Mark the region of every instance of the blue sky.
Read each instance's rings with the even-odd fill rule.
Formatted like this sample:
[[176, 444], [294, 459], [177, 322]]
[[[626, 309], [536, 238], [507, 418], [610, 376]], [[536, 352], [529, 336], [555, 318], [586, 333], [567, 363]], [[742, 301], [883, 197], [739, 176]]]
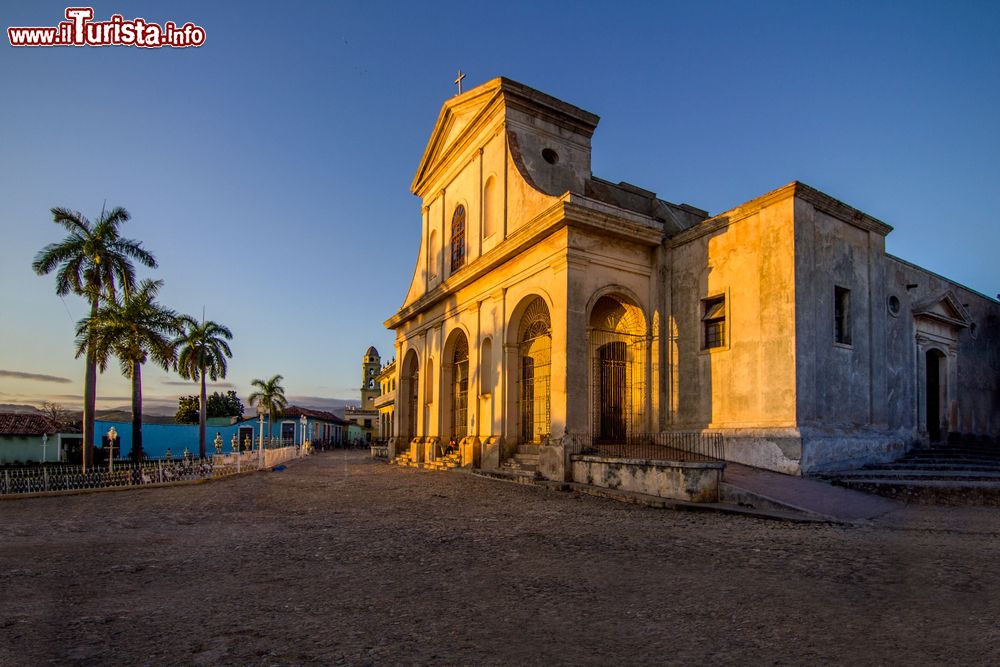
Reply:
[[[96, 217], [103, 203], [126, 206], [134, 217], [124, 230], [156, 253], [165, 305], [229, 325], [236, 334], [228, 381], [244, 396], [250, 379], [282, 373], [288, 394], [306, 404], [359, 395], [361, 355], [370, 343], [391, 357], [392, 338], [381, 323], [400, 305], [412, 274], [419, 235], [419, 201], [407, 191], [442, 102], [453, 94], [456, 69], [468, 72], [467, 88], [503, 74], [602, 116], [593, 143], [593, 173], [609, 180], [623, 180], [717, 213], [794, 180], [804, 181], [895, 226], [887, 250], [992, 296], [999, 292], [1000, 202], [1000, 4], [971, 2], [391, 3], [118, 2], [94, 4], [97, 20], [117, 13], [158, 23], [191, 21], [207, 29], [206, 45], [197, 49], [76, 48], [20, 49], [0, 45], [0, 403], [32, 402], [49, 397], [71, 405], [82, 391], [83, 362], [73, 358], [73, 324], [86, 310], [81, 298], [55, 296], [53, 278], [34, 276], [29, 263], [40, 248], [63, 237], [47, 210], [60, 204]], [[38, 2], [2, 3], [0, 26], [57, 25], [67, 4]], [[194, 392], [169, 373], [149, 367], [144, 392], [151, 405], [168, 405], [177, 394]], [[128, 385], [113, 366], [98, 382], [101, 407], [128, 404]], [[24, 378], [11, 372], [51, 376], [68, 382]]]

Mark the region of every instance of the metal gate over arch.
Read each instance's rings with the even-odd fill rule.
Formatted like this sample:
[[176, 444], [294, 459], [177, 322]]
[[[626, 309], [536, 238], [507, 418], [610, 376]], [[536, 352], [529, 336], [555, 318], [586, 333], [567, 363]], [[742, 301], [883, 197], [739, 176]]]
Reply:
[[592, 413], [592, 434], [594, 441], [611, 443], [624, 442], [630, 436], [643, 430], [643, 409], [645, 397], [645, 375], [646, 337], [642, 335], [596, 329], [591, 329], [589, 337], [590, 341]]
[[550, 382], [551, 378], [551, 320], [547, 306], [541, 298], [536, 297], [527, 306], [522, 316], [518, 330], [518, 435], [520, 443], [531, 444], [544, 442], [551, 434]]

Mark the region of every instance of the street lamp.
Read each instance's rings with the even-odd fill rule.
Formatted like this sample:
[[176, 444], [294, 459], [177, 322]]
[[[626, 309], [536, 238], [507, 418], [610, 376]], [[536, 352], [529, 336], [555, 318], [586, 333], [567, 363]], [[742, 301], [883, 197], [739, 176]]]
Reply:
[[265, 408], [262, 404], [258, 404], [257, 408], [259, 417], [259, 463], [262, 469], [264, 465], [264, 445], [263, 436]]
[[113, 472], [114, 447], [115, 441], [117, 438], [117, 432], [114, 426], [110, 426], [107, 436], [109, 440], [109, 472]]

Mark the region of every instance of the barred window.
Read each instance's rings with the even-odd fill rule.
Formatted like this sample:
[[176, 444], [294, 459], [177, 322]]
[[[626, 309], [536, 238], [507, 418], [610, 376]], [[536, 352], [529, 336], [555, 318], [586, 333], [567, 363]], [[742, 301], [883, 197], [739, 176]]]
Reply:
[[466, 253], [465, 237], [466, 217], [465, 206], [459, 205], [455, 210], [452, 221], [451, 244], [451, 274], [464, 265]]
[[704, 333], [703, 349], [708, 349], [724, 347], [726, 339], [725, 322], [725, 296], [719, 296], [703, 300], [703, 314], [702, 318]]

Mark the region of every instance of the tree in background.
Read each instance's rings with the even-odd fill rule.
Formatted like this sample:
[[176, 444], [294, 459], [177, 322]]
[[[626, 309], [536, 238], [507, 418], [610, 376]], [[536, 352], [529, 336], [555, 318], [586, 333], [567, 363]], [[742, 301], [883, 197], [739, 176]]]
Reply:
[[176, 312], [160, 305], [155, 300], [163, 281], [144, 280], [136, 290], [125, 285], [120, 298], [116, 296], [108, 300], [91, 316], [80, 321], [77, 326], [78, 357], [86, 352], [92, 353], [101, 371], [105, 370], [111, 355], [118, 357], [123, 375], [132, 380], [132, 458], [142, 460], [142, 392], [141, 367], [150, 359], [166, 370], [176, 363], [176, 352], [171, 339], [180, 332]]
[[53, 424], [57, 428], [61, 430], [69, 428], [73, 426], [75, 421], [73, 413], [65, 409], [61, 404], [47, 401], [41, 405], [41, 411]]
[[[156, 268], [156, 260], [139, 242], [121, 237], [119, 227], [130, 219], [130, 214], [124, 208], [118, 207], [102, 212], [99, 218], [93, 223], [79, 212], [57, 207], [51, 209], [54, 222], [64, 227], [70, 233], [62, 241], [45, 246], [35, 257], [31, 267], [38, 275], [45, 275], [56, 269], [56, 292], [59, 297], [71, 293], [86, 297], [90, 305], [92, 318], [104, 299], [112, 299], [118, 286], [132, 286], [135, 282], [133, 259], [150, 268]], [[82, 466], [84, 470], [93, 463], [96, 403], [97, 362], [93, 350], [87, 349], [84, 390]]]
[[207, 411], [206, 378], [215, 381], [226, 376], [227, 368], [226, 359], [233, 357], [227, 342], [234, 337], [228, 328], [212, 321], [199, 322], [190, 316], [182, 316], [179, 321], [183, 334], [174, 341], [174, 345], [180, 349], [177, 365], [180, 375], [186, 379], [199, 380], [201, 385], [199, 412], [199, 455], [202, 459], [206, 457], [206, 427]]
[[181, 424], [197, 424], [199, 421], [199, 406], [200, 404], [198, 395], [183, 396], [178, 399], [178, 409], [174, 418], [175, 422]]
[[250, 406], [259, 405], [263, 406], [269, 417], [269, 439], [273, 439], [273, 426], [276, 419], [282, 412], [287, 405], [282, 384], [283, 376], [276, 375], [268, 380], [254, 379], [250, 385], [256, 390], [249, 395]]
[[207, 414], [209, 418], [226, 417], [233, 417], [242, 418], [244, 413], [244, 406], [234, 390], [230, 390], [224, 395], [218, 392], [214, 392], [207, 400]]

